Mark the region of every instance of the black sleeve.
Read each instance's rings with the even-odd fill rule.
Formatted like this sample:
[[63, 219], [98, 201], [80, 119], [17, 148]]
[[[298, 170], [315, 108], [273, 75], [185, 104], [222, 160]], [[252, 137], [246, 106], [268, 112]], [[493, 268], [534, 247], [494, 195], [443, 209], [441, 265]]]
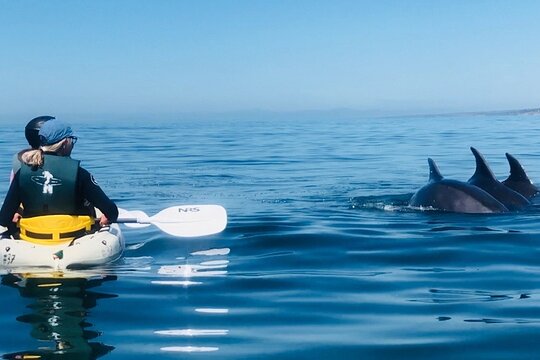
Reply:
[[0, 211], [0, 225], [7, 227], [13, 226], [12, 219], [15, 213], [18, 209], [21, 203], [20, 199], [19, 182], [19, 172], [18, 170], [12, 181], [9, 189], [4, 200], [4, 202]]
[[78, 175], [80, 183], [84, 198], [88, 200], [92, 205], [96, 207], [107, 217], [109, 221], [114, 222], [118, 219], [118, 209], [115, 203], [111, 200], [106, 195], [96, 182], [91, 174], [86, 170], [82, 168], [79, 168]]

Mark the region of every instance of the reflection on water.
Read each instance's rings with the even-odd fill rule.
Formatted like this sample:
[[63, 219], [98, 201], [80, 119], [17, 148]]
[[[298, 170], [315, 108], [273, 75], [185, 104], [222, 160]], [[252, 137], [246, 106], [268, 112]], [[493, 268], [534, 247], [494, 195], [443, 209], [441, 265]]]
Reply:
[[[155, 280], [151, 283], [158, 285], [167, 285], [188, 287], [205, 285], [205, 279], [208, 279], [226, 276], [229, 262], [226, 258], [230, 252], [230, 248], [219, 248], [193, 252], [189, 258], [176, 258], [182, 262], [181, 264], [165, 265], [161, 266], [158, 270], [158, 274], [167, 280]], [[193, 328], [177, 328], [162, 330], [157, 330], [153, 333], [159, 336], [175, 338], [174, 345], [161, 347], [161, 351], [166, 352], [181, 352], [185, 353], [204, 352], [214, 352], [219, 351], [219, 346], [196, 346], [190, 343], [197, 340], [194, 338], [216, 338], [228, 336], [230, 330], [221, 328], [214, 329], [198, 328]], [[229, 309], [225, 308], [206, 308], [200, 307], [192, 310], [197, 314], [204, 316], [216, 316], [228, 314]]]
[[189, 279], [194, 278], [223, 276], [227, 274], [228, 260], [221, 260], [199, 261], [200, 257], [221, 256], [229, 255], [230, 249], [226, 248], [221, 249], [213, 249], [191, 253], [192, 256], [196, 259], [197, 263], [193, 264], [189, 264], [187, 259], [177, 259], [185, 261], [185, 264], [166, 265], [159, 267], [158, 274], [166, 276], [168, 278], [180, 278], [184, 280], [158, 280], [152, 281], [153, 284], [170, 285], [179, 285], [186, 286], [203, 284], [203, 281], [194, 281]]
[[13, 274], [2, 275], [1, 285], [17, 288], [22, 298], [32, 299], [28, 306], [29, 312], [17, 317], [17, 321], [31, 325], [31, 336], [40, 343], [35, 349], [2, 355], [4, 359], [95, 359], [107, 354], [112, 351], [115, 347], [98, 342], [89, 341], [100, 337], [100, 332], [88, 329], [93, 325], [86, 321], [89, 310], [95, 307], [98, 299], [116, 297], [117, 295], [95, 292], [87, 289], [99, 286], [106, 281], [116, 280], [116, 276], [88, 274], [81, 272], [59, 272], [44, 274], [35, 273]]

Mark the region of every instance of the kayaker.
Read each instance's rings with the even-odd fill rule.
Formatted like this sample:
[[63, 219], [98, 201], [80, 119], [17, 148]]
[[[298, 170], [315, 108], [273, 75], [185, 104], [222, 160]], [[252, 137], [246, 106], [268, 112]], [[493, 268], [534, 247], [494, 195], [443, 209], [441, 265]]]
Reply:
[[31, 148], [24, 149], [13, 155], [12, 170], [10, 176], [10, 184], [16, 172], [20, 169], [22, 161], [22, 154], [27, 151], [32, 150], [39, 149], [40, 146], [39, 131], [42, 126], [45, 122], [56, 118], [52, 116], [40, 116], [36, 117], [29, 121], [25, 127], [25, 136], [30, 147]]
[[56, 119], [51, 119], [43, 124], [39, 132], [41, 145], [38, 149], [26, 151], [22, 155], [23, 164], [20, 170], [16, 172], [0, 211], [0, 225], [7, 227], [11, 233], [17, 230], [12, 220], [21, 203], [24, 208], [22, 216], [26, 218], [47, 215], [88, 215], [88, 207], [85, 201], [89, 202], [103, 213], [99, 220], [101, 226], [114, 222], [118, 216], [118, 209], [114, 202], [110, 200], [87, 170], [79, 166], [79, 161], [69, 158], [76, 140], [71, 127]]

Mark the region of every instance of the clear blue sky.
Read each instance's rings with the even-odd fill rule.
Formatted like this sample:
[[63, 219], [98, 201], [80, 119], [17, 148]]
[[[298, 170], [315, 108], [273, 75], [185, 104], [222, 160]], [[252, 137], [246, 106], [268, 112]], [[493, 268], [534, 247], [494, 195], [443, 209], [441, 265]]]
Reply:
[[238, 1], [216, 0], [171, 1], [103, 0], [82, 1], [74, 0], [20, 1], [0, 0], [0, 114], [119, 113], [151, 113], [214, 112], [244, 110], [287, 111], [342, 108], [381, 112], [434, 112], [514, 109], [540, 106], [540, 1], [454, 0], [345, 1], [261, 0]]

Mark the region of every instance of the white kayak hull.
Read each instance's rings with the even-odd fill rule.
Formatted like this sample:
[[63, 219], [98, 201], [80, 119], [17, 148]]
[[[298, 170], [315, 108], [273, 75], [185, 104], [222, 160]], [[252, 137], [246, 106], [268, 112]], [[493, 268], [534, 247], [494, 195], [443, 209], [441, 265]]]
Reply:
[[124, 239], [118, 224], [112, 224], [111, 226], [100, 229], [98, 232], [80, 237], [67, 244], [57, 245], [42, 245], [18, 239], [12, 239], [4, 238], [0, 239], [0, 254], [1, 264], [3, 268], [11, 269], [29, 267], [44, 267], [58, 270], [73, 267], [85, 267], [105, 264], [116, 260], [121, 256], [125, 247]]

